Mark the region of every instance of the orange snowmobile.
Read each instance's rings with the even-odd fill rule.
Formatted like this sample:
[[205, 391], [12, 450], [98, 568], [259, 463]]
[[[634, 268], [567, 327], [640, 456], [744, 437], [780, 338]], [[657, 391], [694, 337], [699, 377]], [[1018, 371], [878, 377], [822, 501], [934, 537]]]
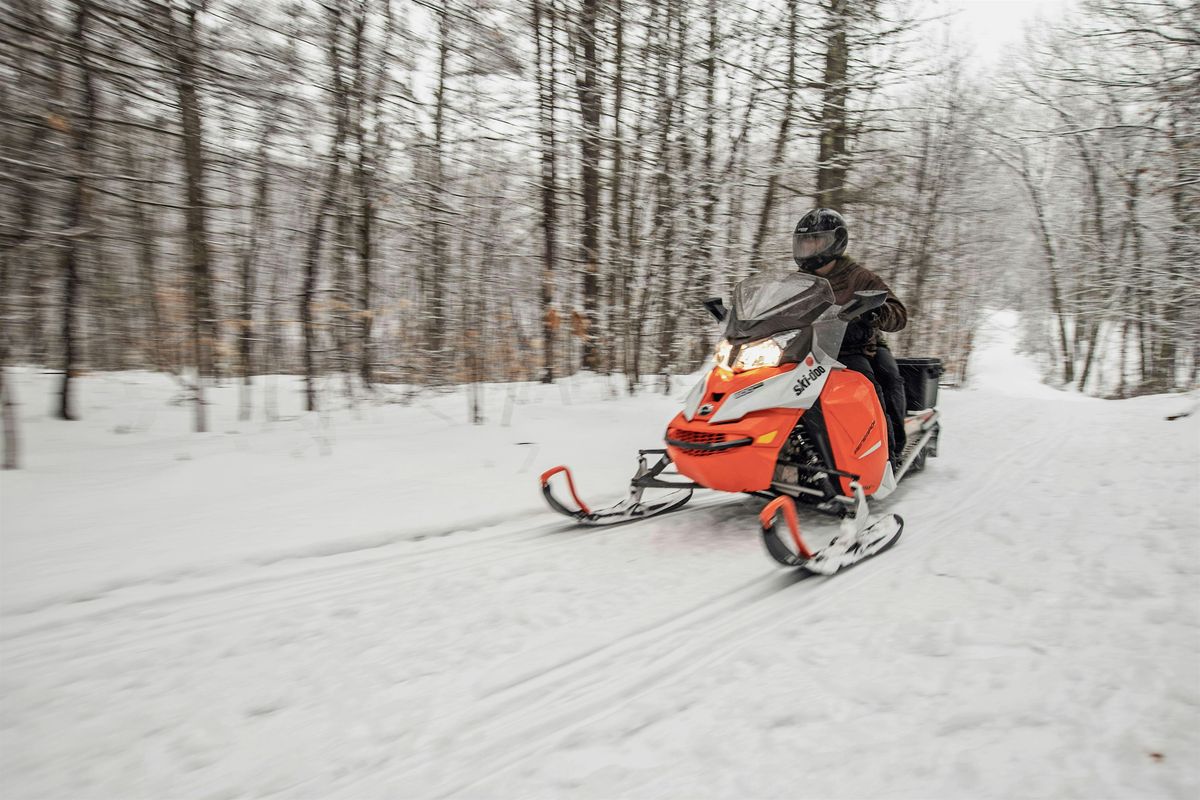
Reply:
[[[744, 493], [770, 499], [759, 518], [766, 551], [779, 563], [827, 575], [889, 547], [899, 538], [904, 522], [895, 513], [870, 521], [867, 498], [882, 499], [892, 492], [901, 478], [924, 467], [927, 456], [937, 456], [939, 413], [935, 407], [940, 363], [935, 359], [898, 359], [909, 399], [905, 425], [908, 444], [895, 471], [888, 450], [887, 421], [872, 382], [861, 374], [847, 369], [836, 359], [848, 322], [884, 304], [885, 291], [861, 291], [846, 306], [838, 306], [826, 279], [799, 272], [772, 272], [748, 278], [735, 287], [730, 310], [717, 298], [704, 303], [726, 330], [708, 374], [688, 393], [683, 410], [667, 425], [664, 449], [642, 450], [627, 499], [609, 508], [594, 511], [578, 497], [569, 469], [560, 465], [539, 476], [544, 496], [551, 508], [586, 525], [605, 525], [651, 517], [681, 508], [697, 489]], [[796, 511], [797, 501], [843, 518], [839, 534], [823, 546], [815, 546], [802, 536]], [[550, 486], [553, 477], [563, 474], [575, 508], [558, 499]], [[647, 490], [671, 490], [655, 500], [643, 499]], [[787, 532], [776, 528], [781, 515]], [[651, 466], [647, 456], [659, 456]]]

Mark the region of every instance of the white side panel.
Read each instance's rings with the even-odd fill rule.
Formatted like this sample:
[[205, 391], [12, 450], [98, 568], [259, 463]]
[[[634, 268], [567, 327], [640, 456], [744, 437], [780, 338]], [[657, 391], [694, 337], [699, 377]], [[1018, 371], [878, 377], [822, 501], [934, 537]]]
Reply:
[[706, 373], [692, 389], [686, 397], [683, 412], [682, 412], [686, 420], [692, 421], [704, 396], [708, 378], [710, 373]]
[[833, 367], [817, 363], [811, 354], [805, 361], [812, 359], [814, 365], [810, 366], [803, 362], [795, 369], [746, 388], [727, 399], [710, 421], [714, 423], [734, 421], [754, 411], [772, 408], [811, 408], [818, 398]]
[[885, 464], [884, 473], [880, 483], [872, 497], [877, 500], [882, 500], [895, 491], [897, 484], [895, 476], [890, 462]]

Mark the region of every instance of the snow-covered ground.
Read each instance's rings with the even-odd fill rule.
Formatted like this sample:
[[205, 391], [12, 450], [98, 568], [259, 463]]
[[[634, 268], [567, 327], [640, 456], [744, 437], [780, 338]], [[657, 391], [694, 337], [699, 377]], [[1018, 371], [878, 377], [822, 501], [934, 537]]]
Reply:
[[[1200, 789], [1200, 430], [1197, 419], [1164, 420], [1190, 404], [1181, 396], [1104, 402], [1048, 389], [1012, 347], [1014, 319], [1001, 313], [982, 337], [970, 389], [943, 392], [942, 453], [886, 503], [908, 522], [898, 547], [835, 577], [802, 579], [774, 567], [757, 542], [754, 499], [702, 496], [683, 512], [639, 525], [580, 532], [543, 508], [535, 476], [548, 465], [572, 463], [584, 497], [619, 496], [637, 447], [655, 446], [681, 395], [613, 400], [602, 379], [487, 389], [489, 424], [468, 426], [463, 394], [420, 397], [412, 404], [371, 404], [276, 422], [236, 423], [236, 389], [213, 391], [214, 434], [189, 434], [190, 410], [168, 403], [176, 388], [160, 375], [123, 374], [82, 379], [84, 422], [46, 419], [51, 377], [28, 373], [19, 377], [26, 469], [0, 477], [0, 787], [5, 797], [646, 797], [1195, 798]], [[281, 401], [299, 401], [286, 379], [278, 379]]]

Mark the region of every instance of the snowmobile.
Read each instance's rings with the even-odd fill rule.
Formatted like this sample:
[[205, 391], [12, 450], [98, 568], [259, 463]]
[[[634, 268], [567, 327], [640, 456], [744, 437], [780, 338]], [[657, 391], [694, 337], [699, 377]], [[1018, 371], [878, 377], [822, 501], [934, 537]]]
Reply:
[[[886, 291], [859, 291], [847, 305], [839, 306], [826, 279], [806, 273], [779, 271], [755, 275], [735, 285], [729, 310], [718, 297], [705, 301], [706, 308], [726, 327], [707, 374], [693, 387], [665, 433], [665, 448], [641, 450], [627, 499], [607, 509], [594, 510], [579, 498], [570, 469], [559, 465], [540, 475], [541, 490], [550, 507], [584, 525], [607, 525], [652, 517], [683, 508], [697, 488], [748, 494], [769, 500], [759, 517], [761, 535], [768, 554], [780, 564], [826, 575], [888, 549], [903, 531], [903, 519], [894, 513], [871, 521], [867, 498], [882, 499], [894, 491], [900, 479], [924, 468], [927, 457], [936, 456], [940, 426], [936, 403], [938, 359], [899, 359], [908, 397], [905, 430], [908, 443], [895, 468], [890, 457], [886, 418], [871, 380], [836, 360], [848, 323], [883, 305]], [[843, 518], [837, 535], [823, 546], [815, 546], [801, 534], [796, 503]], [[573, 506], [556, 497], [551, 484], [556, 475], [563, 475]], [[670, 490], [650, 501], [646, 490]]]

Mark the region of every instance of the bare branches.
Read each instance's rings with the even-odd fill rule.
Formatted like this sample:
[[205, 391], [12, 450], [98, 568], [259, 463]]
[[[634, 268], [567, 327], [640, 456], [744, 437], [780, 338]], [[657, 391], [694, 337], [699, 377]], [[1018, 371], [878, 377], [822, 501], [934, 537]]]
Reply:
[[663, 387], [701, 362], [717, 333], [695, 305], [755, 269], [789, 268], [789, 226], [811, 201], [838, 206], [851, 222], [854, 255], [885, 274], [917, 314], [898, 342], [965, 365], [973, 326], [987, 303], [1017, 301], [1053, 324], [1055, 369], [1093, 390], [1112, 384], [1104, 342], [1121, 340], [1129, 354], [1129, 387], [1177, 385], [1196, 367], [1178, 341], [1196, 313], [1177, 299], [1195, 291], [1183, 264], [1197, 257], [1196, 11], [1181, 2], [1086, 2], [1072, 28], [1033, 39], [1022, 72], [977, 81], [947, 48], [911, 44], [928, 25], [901, 3], [535, 0], [293, 2], [250, 8], [227, 0], [18, 0], [1, 11], [0, 243], [6, 262], [6, 357], [76, 369], [156, 368], [187, 376], [204, 426], [203, 383], [237, 376], [249, 415], [255, 374], [305, 372], [309, 407], [328, 407], [335, 372], [350, 402], [365, 388], [391, 382], [440, 386], [465, 381], [553, 379], [584, 369], [623, 372], [630, 392], [653, 372]]

